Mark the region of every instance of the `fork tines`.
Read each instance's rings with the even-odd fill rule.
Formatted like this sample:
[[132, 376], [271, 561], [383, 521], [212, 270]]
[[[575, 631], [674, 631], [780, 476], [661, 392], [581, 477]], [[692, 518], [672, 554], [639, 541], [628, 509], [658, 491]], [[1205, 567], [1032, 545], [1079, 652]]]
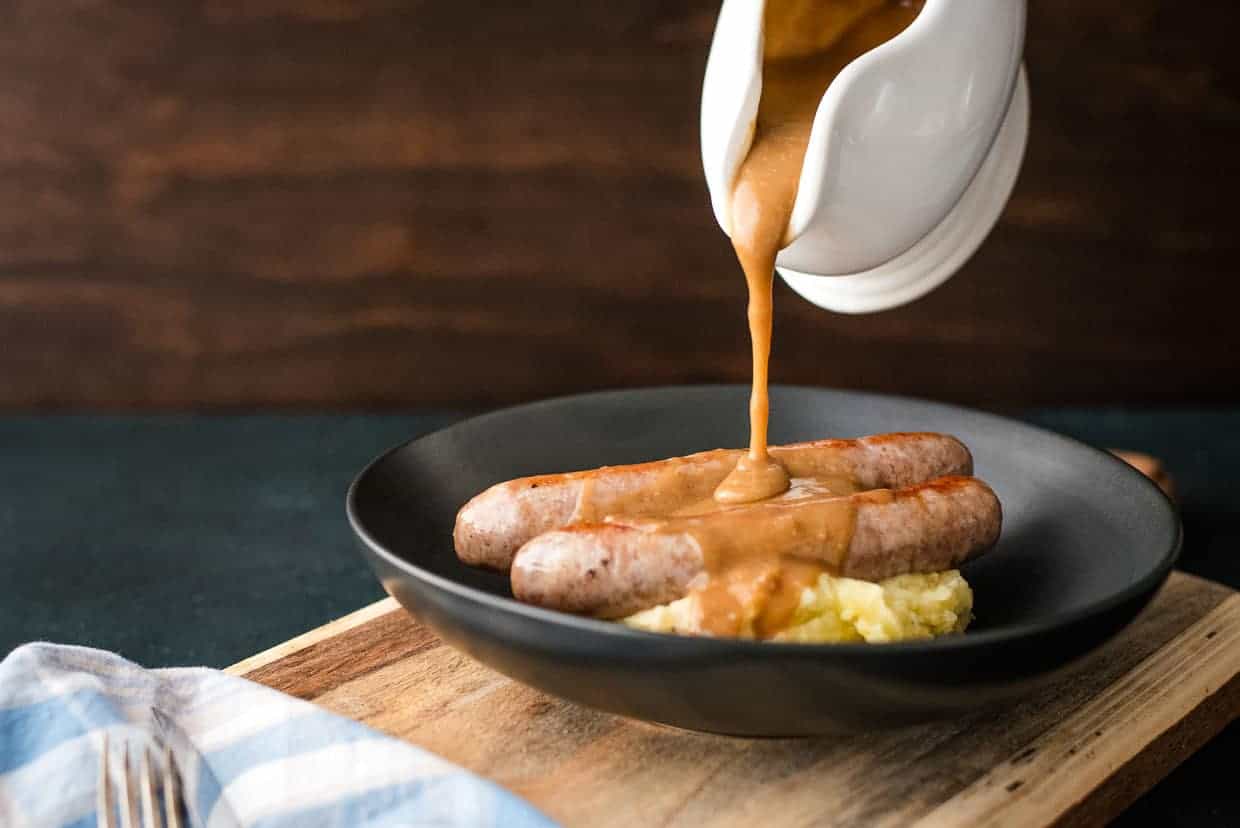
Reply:
[[[119, 815], [119, 828], [181, 828], [182, 798], [171, 751], [165, 745], [162, 766], [158, 772], [153, 768], [149, 749], [144, 744], [140, 749], [136, 772], [128, 741], [121, 744], [118, 783], [114, 786], [108, 735], [105, 731], [101, 739], [99, 771], [97, 787], [97, 822], [100, 828], [117, 828], [118, 823], [113, 821], [114, 815]], [[157, 804], [162, 800], [162, 814]]]

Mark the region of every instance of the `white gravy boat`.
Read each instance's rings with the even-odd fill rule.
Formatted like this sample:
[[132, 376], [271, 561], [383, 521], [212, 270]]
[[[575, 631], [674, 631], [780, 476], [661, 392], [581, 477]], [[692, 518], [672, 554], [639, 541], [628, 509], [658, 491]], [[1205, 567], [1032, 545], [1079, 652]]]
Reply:
[[[926, 0], [923, 10], [905, 31], [849, 64], [830, 85], [817, 108], [785, 245], [777, 258], [777, 270], [795, 291], [819, 307], [846, 313], [876, 312], [915, 300], [946, 280], [972, 255], [998, 219], [1015, 182], [1024, 153], [1028, 123], [1028, 93], [1021, 62], [1026, 16], [1026, 0]], [[750, 146], [762, 85], [762, 0], [723, 0], [705, 75], [701, 111], [702, 160], [716, 218], [726, 233], [730, 226], [728, 211], [734, 177]]]

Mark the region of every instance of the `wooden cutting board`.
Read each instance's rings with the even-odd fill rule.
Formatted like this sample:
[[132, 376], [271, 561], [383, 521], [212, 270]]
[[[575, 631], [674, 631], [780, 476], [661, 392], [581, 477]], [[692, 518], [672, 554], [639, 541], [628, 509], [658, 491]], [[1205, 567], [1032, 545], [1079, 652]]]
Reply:
[[514, 790], [564, 825], [904, 825], [996, 826], [1093, 825], [1115, 815], [1240, 714], [1240, 594], [1217, 584], [1177, 572], [1146, 611], [1119, 637], [1032, 698], [1000, 712], [891, 732], [800, 740], [747, 740], [677, 731], [585, 709], [516, 683], [448, 647], [389, 598], [242, 662], [229, 669], [423, 747]]

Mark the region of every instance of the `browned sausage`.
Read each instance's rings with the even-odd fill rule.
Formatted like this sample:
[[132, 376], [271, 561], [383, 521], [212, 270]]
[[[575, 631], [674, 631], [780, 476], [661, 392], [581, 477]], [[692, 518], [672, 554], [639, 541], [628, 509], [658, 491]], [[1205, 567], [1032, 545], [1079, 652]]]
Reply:
[[511, 573], [513, 593], [521, 601], [561, 610], [611, 618], [620, 617], [682, 597], [708, 568], [708, 561], [730, 537], [768, 544], [768, 551], [823, 563], [829, 571], [848, 577], [876, 581], [901, 574], [949, 570], [989, 549], [999, 537], [1002, 519], [999, 500], [986, 484], [973, 478], [947, 477], [899, 490], [875, 490], [829, 500], [804, 503], [759, 502], [697, 517], [582, 526], [544, 533], [524, 545], [515, 557]]
[[[662, 461], [516, 479], [493, 486], [470, 500], [458, 513], [454, 533], [455, 549], [462, 562], [507, 570], [516, 551], [534, 536], [575, 523], [599, 519], [605, 515], [663, 515], [707, 498], [734, 467], [743, 450], [716, 450]], [[770, 448], [771, 454], [784, 463], [792, 477], [842, 476], [853, 479], [859, 489], [904, 487], [945, 475], [971, 475], [973, 462], [967, 448], [952, 436], [929, 433], [895, 433], [850, 440], [825, 440]]]

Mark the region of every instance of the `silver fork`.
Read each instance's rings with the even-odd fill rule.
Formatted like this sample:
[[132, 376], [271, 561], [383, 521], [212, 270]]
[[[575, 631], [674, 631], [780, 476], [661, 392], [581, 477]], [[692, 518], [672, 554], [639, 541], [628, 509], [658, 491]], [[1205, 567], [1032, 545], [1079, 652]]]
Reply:
[[[145, 745], [141, 750], [136, 777], [128, 743], [122, 744], [120, 760], [119, 791], [113, 785], [109, 765], [110, 753], [107, 732], [102, 733], [101, 757], [97, 789], [97, 823], [100, 828], [118, 828], [113, 819], [114, 811], [119, 811], [119, 828], [181, 828], [184, 808], [181, 790], [169, 748], [165, 747], [163, 753], [162, 773], [157, 773], [152, 767], [150, 754]], [[162, 799], [163, 806], [162, 819], [157, 803]], [[138, 792], [136, 799], [134, 793], [135, 781]]]

